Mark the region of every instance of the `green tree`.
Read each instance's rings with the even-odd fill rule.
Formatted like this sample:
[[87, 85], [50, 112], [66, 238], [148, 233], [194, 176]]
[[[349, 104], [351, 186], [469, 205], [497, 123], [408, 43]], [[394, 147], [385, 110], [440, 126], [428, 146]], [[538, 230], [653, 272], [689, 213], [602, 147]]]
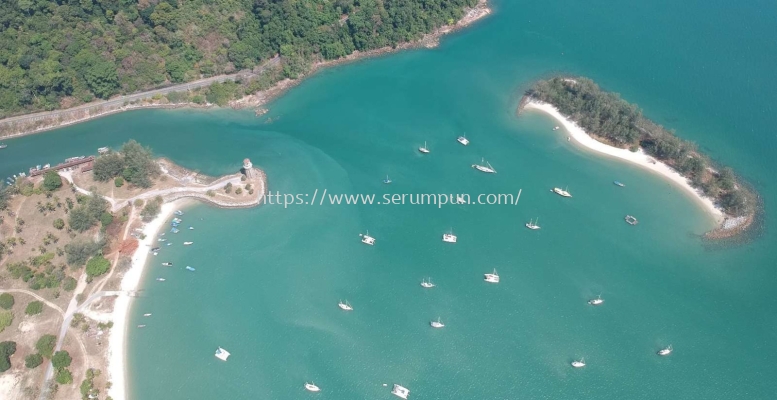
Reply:
[[64, 350], [55, 352], [51, 358], [53, 367], [58, 370], [60, 369], [69, 367], [71, 365], [72, 359], [68, 352]]
[[6, 328], [12, 324], [14, 318], [14, 314], [10, 311], [0, 311], [0, 332], [3, 332], [5, 328]]
[[7, 309], [5, 310], [10, 310], [13, 306], [15, 304], [15, 300], [13, 296], [9, 293], [3, 293], [1, 294], [0, 295], [0, 308]]
[[103, 243], [93, 242], [83, 239], [79, 239], [66, 245], [64, 249], [66, 254], [66, 260], [68, 264], [74, 267], [79, 267], [85, 264], [89, 258], [95, 255], [103, 247]]
[[72, 277], [66, 277], [63, 281], [63, 288], [64, 290], [69, 292], [74, 290], [77, 286], [77, 280]]
[[89, 277], [93, 277], [102, 275], [106, 273], [110, 268], [111, 264], [108, 260], [101, 256], [95, 256], [88, 261], [86, 267], [86, 272]]
[[0, 342], [0, 372], [4, 372], [11, 368], [10, 358], [16, 351], [17, 346], [15, 342], [11, 341]]
[[65, 227], [65, 223], [63, 219], [59, 218], [57, 218], [57, 219], [53, 221], [53, 227], [56, 229], [60, 230], [64, 228]]
[[107, 181], [121, 174], [125, 167], [125, 164], [123, 156], [117, 153], [110, 153], [99, 157], [95, 160], [93, 168], [93, 175], [96, 180], [101, 181]]
[[31, 301], [27, 306], [25, 310], [25, 314], [30, 315], [36, 315], [42, 313], [43, 309], [43, 303], [40, 301]]
[[44, 176], [43, 186], [46, 190], [51, 191], [56, 190], [62, 186], [62, 180], [58, 173], [54, 171], [48, 171]]
[[101, 226], [106, 227], [112, 223], [113, 221], [113, 215], [107, 212], [103, 212], [100, 217]]
[[72, 383], [73, 381], [72, 373], [66, 368], [62, 368], [57, 370], [57, 373], [55, 378], [56, 382], [63, 385]]
[[30, 354], [25, 357], [25, 366], [29, 369], [33, 369], [37, 367], [43, 363], [43, 358], [40, 354], [36, 353], [34, 354]]
[[35, 346], [36, 350], [44, 357], [51, 358], [57, 341], [57, 337], [53, 335], [48, 334], [40, 337]]
[[114, 183], [117, 188], [120, 187], [122, 187], [124, 185], [124, 181], [123, 177], [119, 177], [121, 176], [114, 178]]

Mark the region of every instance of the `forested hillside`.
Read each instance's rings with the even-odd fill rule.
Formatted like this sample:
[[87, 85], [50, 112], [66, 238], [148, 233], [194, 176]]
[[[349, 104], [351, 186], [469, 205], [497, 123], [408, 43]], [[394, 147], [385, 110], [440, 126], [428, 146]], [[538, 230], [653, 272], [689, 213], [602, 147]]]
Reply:
[[1, 0], [0, 5], [0, 118], [14, 114], [67, 107], [98, 98], [107, 98], [115, 94], [136, 92], [148, 88], [251, 68], [279, 54], [282, 60], [284, 76], [293, 77], [306, 71], [312, 61], [318, 59], [336, 59], [357, 50], [366, 50], [389, 46], [414, 39], [442, 25], [452, 23], [462, 17], [464, 8], [476, 5], [477, 0]]

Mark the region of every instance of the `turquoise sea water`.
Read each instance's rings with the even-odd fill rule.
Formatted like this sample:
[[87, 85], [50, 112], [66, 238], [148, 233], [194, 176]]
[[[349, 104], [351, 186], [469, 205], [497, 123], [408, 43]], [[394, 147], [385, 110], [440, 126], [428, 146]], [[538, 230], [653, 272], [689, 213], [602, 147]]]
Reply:
[[[142, 285], [144, 296], [133, 302], [129, 326], [146, 323], [145, 330], [129, 329], [129, 381], [131, 399], [389, 399], [393, 382], [411, 388], [411, 399], [731, 399], [769, 399], [777, 392], [770, 365], [777, 355], [774, 228], [777, 186], [772, 178], [777, 137], [772, 127], [777, 85], [770, 76], [777, 57], [773, 27], [777, 12], [769, 2], [569, 1], [552, 0], [541, 2], [496, 2], [494, 15], [470, 29], [445, 38], [438, 49], [406, 52], [321, 72], [270, 105], [270, 114], [257, 120], [249, 111], [134, 111], [47, 133], [9, 141], [0, 164], [1, 176], [134, 138], [181, 164], [214, 175], [236, 171], [245, 156], [267, 172], [271, 190], [286, 193], [441, 193], [522, 193], [519, 204], [494, 206], [272, 206], [230, 212], [199, 205], [187, 210], [183, 223], [197, 228], [172, 236], [175, 243], [150, 261]], [[712, 224], [693, 200], [663, 180], [638, 169], [570, 146], [551, 120], [540, 114], [513, 115], [522, 91], [536, 79], [560, 71], [588, 76], [642, 107], [648, 116], [699, 143], [700, 148], [743, 175], [762, 194], [766, 219], [756, 238], [734, 247], [710, 246], [699, 238]], [[469, 167], [485, 156], [499, 172], [495, 175], [480, 174]], [[484, 284], [481, 276], [495, 267], [503, 278], [499, 285]], [[574, 197], [565, 200], [548, 192], [551, 186], [568, 186]], [[378, 239], [374, 248], [360, 244], [358, 234], [367, 230]], [[442, 243], [441, 234], [452, 228], [460, 241], [454, 245]], [[233, 353], [225, 364], [212, 355], [218, 345]], [[312, 380], [323, 389], [319, 394], [306, 393], [302, 385]], [[539, 216], [541, 231], [528, 231], [522, 224]], [[607, 302], [596, 309], [585, 302], [600, 293]], [[661, 359], [654, 352], [671, 343], [676, 352]], [[430, 275], [438, 287], [424, 291], [418, 283]], [[637, 215], [641, 223], [633, 228], [622, 221], [625, 214]], [[583, 356], [589, 366], [575, 371], [568, 363]], [[356, 311], [340, 312], [336, 302], [347, 299]], [[454, 140], [463, 131], [473, 143], [464, 148]], [[447, 327], [431, 330], [428, 322], [441, 316]], [[422, 157], [416, 149], [426, 140], [433, 153]], [[160, 267], [163, 261], [174, 261], [175, 268]], [[627, 183], [624, 189], [611, 184], [615, 179]], [[395, 183], [380, 183], [387, 173]]]

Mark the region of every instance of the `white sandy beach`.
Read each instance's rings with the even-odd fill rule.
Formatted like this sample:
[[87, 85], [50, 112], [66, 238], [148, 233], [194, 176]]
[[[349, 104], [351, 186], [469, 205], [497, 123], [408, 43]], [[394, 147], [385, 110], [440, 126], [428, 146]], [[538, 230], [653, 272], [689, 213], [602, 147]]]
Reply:
[[560, 122], [571, 138], [579, 144], [590, 150], [633, 163], [639, 166], [659, 174], [675, 183], [700, 202], [708, 213], [712, 215], [718, 224], [722, 223], [725, 216], [721, 209], [715, 206], [713, 201], [691, 186], [687, 179], [667, 165], [654, 159], [645, 153], [641, 148], [636, 152], [611, 146], [598, 141], [590, 136], [578, 125], [561, 114], [558, 109], [550, 104], [531, 100], [525, 105], [524, 110], [536, 110], [547, 114]]
[[[127, 400], [126, 383], [126, 346], [127, 322], [131, 299], [129, 296], [123, 295], [118, 297], [115, 303], [113, 314], [113, 326], [109, 341], [109, 349], [108, 364], [109, 380], [113, 383], [107, 394], [115, 400]], [[143, 227], [145, 238], [139, 242], [139, 246], [132, 258], [131, 268], [125, 273], [121, 283], [121, 291], [127, 291], [136, 290], [140, 282], [147, 259], [150, 253], [149, 249], [156, 245], [157, 233], [167, 220], [173, 215], [174, 211], [181, 207], [187, 200], [180, 200], [169, 203], [163, 204], [159, 215], [152, 221]]]

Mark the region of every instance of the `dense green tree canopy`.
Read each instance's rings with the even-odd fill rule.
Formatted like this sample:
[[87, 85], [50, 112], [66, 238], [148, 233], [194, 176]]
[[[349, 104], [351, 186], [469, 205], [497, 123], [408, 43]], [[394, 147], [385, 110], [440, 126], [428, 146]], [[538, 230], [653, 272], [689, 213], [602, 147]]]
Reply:
[[36, 343], [35, 347], [38, 352], [42, 355], [49, 358], [52, 357], [53, 351], [55, 347], [57, 339], [54, 335], [47, 334], [42, 336]]
[[48, 171], [44, 176], [43, 186], [46, 190], [50, 191], [54, 191], [62, 186], [62, 180], [58, 173], [54, 171]]
[[617, 147], [629, 148], [635, 151], [641, 147], [648, 154], [666, 163], [688, 178], [692, 185], [702, 190], [704, 194], [711, 197], [731, 215], [743, 215], [754, 207], [753, 201], [748, 201], [749, 191], [737, 184], [733, 172], [728, 168], [718, 168], [705, 156], [699, 153], [694, 144], [676, 137], [674, 133], [644, 117], [638, 107], [623, 100], [615, 93], [603, 91], [590, 79], [580, 78], [555, 77], [537, 82], [526, 94], [534, 99], [549, 103], [578, 124], [588, 133]]
[[135, 92], [170, 82], [180, 82], [250, 68], [281, 53], [286, 76], [295, 76], [304, 71], [310, 60], [339, 58], [356, 50], [368, 50], [405, 42], [461, 17], [465, 7], [475, 5], [475, 0], [187, 0], [9, 0], [0, 2], [0, 117], [22, 112], [53, 109], [119, 93]]

